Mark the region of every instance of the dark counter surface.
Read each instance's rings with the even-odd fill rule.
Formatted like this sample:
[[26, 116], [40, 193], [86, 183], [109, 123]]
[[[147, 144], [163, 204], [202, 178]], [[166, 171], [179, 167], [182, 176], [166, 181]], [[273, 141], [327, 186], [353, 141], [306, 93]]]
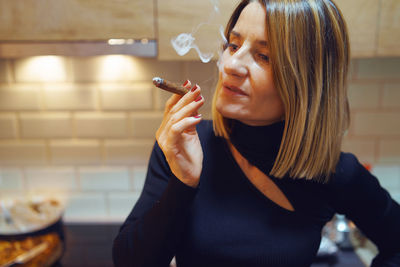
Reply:
[[[66, 224], [65, 227], [66, 250], [60, 262], [57, 267], [108, 267], [112, 267], [111, 249], [113, 240], [119, 229], [120, 224]], [[340, 251], [337, 259], [328, 259], [323, 261], [319, 260], [310, 266], [312, 267], [365, 267], [356, 254], [351, 251]]]

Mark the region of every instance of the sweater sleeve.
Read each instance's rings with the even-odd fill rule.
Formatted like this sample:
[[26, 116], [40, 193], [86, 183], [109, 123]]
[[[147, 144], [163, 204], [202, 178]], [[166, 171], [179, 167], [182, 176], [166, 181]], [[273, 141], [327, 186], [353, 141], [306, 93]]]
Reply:
[[358, 228], [378, 247], [379, 253], [374, 259], [371, 266], [376, 267], [389, 267], [400, 266], [400, 207], [398, 203], [392, 199], [388, 192], [379, 184], [379, 181], [360, 164], [354, 155], [342, 153], [340, 161], [333, 180], [333, 199], [334, 197], [337, 212], [344, 214], [357, 225]]
[[121, 227], [119, 232], [113, 243], [113, 261], [116, 267], [135, 266], [168, 266], [174, 255], [185, 225], [185, 222], [193, 199], [198, 190], [186, 185], [173, 175], [157, 142], [154, 146], [150, 159], [145, 183], [143, 190], [138, 200], [133, 209]]

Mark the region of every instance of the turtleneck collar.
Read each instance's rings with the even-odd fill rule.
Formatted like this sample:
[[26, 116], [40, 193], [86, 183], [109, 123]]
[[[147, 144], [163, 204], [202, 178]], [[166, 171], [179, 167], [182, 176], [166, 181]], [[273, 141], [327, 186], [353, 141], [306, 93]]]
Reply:
[[272, 168], [276, 157], [279, 151], [285, 124], [285, 122], [281, 121], [265, 126], [250, 126], [236, 120], [231, 120], [230, 122], [231, 128], [230, 141], [243, 157], [247, 159], [252, 164], [268, 175]]

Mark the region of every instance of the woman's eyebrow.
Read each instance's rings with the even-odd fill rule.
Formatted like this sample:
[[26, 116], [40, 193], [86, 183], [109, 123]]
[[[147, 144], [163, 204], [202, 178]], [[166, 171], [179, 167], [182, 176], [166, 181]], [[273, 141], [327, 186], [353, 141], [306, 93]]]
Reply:
[[[268, 42], [265, 40], [256, 40], [255, 42], [261, 46], [263, 46], [268, 47]], [[241, 39], [243, 38], [241, 34], [240, 33], [233, 30], [232, 30], [230, 34], [230, 35], [234, 35], [233, 36], [238, 38]]]

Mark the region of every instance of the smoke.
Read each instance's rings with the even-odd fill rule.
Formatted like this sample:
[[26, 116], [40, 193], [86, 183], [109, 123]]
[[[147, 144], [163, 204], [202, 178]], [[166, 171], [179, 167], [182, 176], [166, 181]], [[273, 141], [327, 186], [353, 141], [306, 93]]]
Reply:
[[196, 27], [189, 33], [182, 33], [175, 37], [171, 39], [171, 44], [172, 46], [179, 56], [183, 56], [188, 53], [193, 48], [197, 53], [200, 59], [204, 64], [210, 61], [214, 55], [214, 51], [202, 51], [205, 49], [200, 48], [198, 44], [196, 44], [196, 34], [200, 29], [200, 28], [205, 26], [209, 26], [213, 27], [221, 33], [222, 40], [226, 42], [223, 32], [223, 26], [214, 22], [214, 21], [220, 14], [219, 4], [218, 0], [209, 0], [213, 8], [207, 21], [201, 23]]

